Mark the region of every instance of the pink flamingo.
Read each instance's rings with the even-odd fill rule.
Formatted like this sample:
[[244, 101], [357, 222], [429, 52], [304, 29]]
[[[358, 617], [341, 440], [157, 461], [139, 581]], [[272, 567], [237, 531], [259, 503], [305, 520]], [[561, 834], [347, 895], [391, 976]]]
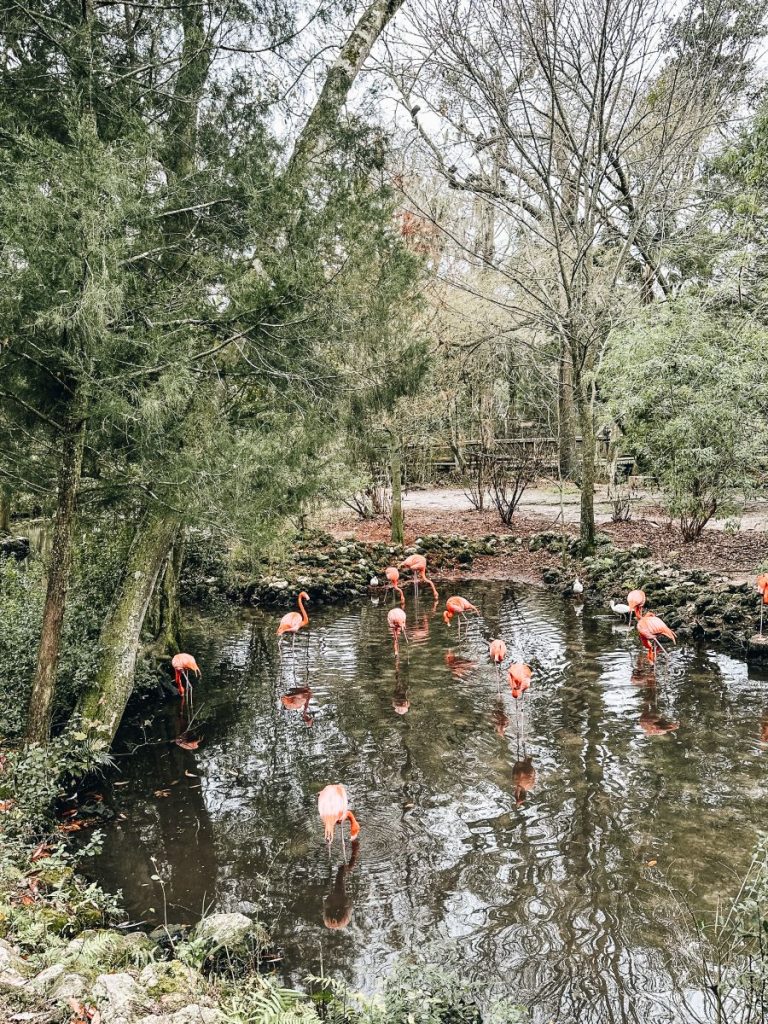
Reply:
[[400, 567], [413, 571], [413, 577], [415, 592], [418, 593], [418, 585], [420, 581], [429, 585], [432, 591], [433, 597], [437, 601], [439, 596], [434, 584], [426, 575], [426, 570], [427, 564], [426, 559], [423, 555], [414, 554], [406, 558]]
[[489, 646], [489, 653], [491, 660], [495, 663], [497, 670], [497, 679], [500, 692], [501, 670], [501, 666], [507, 654], [507, 648], [505, 642], [501, 639], [494, 639]]
[[385, 569], [385, 576], [389, 582], [389, 586], [395, 593], [399, 595], [400, 604], [404, 606], [405, 604], [405, 599], [404, 594], [399, 585], [399, 573], [397, 568], [390, 566]]
[[[201, 676], [201, 671], [198, 666], [195, 659], [192, 655], [185, 653], [177, 653], [172, 659], [171, 663], [174, 670], [175, 678], [175, 684], [178, 690], [180, 697], [184, 699], [186, 690], [191, 689], [191, 683], [189, 679], [188, 672], [193, 672], [199, 679]], [[184, 680], [184, 686], [182, 686], [182, 676]]]
[[302, 602], [311, 600], [306, 592], [302, 591], [298, 596], [298, 602], [299, 612], [290, 612], [284, 615], [281, 619], [277, 631], [277, 636], [281, 637], [288, 633], [293, 635], [293, 645], [295, 645], [295, 636], [301, 628], [307, 625], [309, 621], [307, 613]]
[[768, 604], [768, 574], [761, 574], [757, 576], [756, 584], [757, 588], [762, 597], [760, 609], [760, 618], [759, 631], [762, 636], [763, 630], [763, 623], [764, 609]]
[[637, 589], [631, 591], [627, 597], [627, 604], [629, 607], [629, 621], [631, 622], [634, 613], [635, 618], [639, 618], [646, 603], [646, 596], [643, 590]]
[[479, 614], [479, 610], [467, 600], [459, 596], [452, 596], [447, 599], [446, 606], [446, 610], [443, 614], [444, 623], [449, 626], [454, 615], [458, 615], [458, 633], [460, 636], [460, 625], [466, 613], [471, 611]]
[[527, 664], [521, 663], [513, 663], [508, 670], [508, 680], [513, 698], [517, 700], [529, 689], [532, 675], [532, 670]]
[[347, 792], [344, 786], [339, 784], [325, 786], [318, 796], [318, 808], [319, 814], [324, 824], [325, 840], [330, 847], [333, 841], [336, 825], [342, 825], [341, 839], [344, 847], [343, 823], [348, 820], [350, 824], [350, 838], [353, 842], [359, 836], [360, 826], [351, 810], [349, 810]]
[[663, 635], [676, 643], [676, 635], [660, 618], [651, 612], [647, 612], [637, 619], [636, 627], [642, 645], [646, 651], [648, 661], [655, 665], [657, 650], [666, 654], [658, 638]]
[[399, 647], [398, 642], [400, 633], [402, 632], [405, 640], [407, 641], [406, 624], [406, 613], [400, 608], [393, 608], [388, 613], [387, 619], [389, 627], [393, 635], [394, 645], [394, 649], [396, 657], [399, 655]]

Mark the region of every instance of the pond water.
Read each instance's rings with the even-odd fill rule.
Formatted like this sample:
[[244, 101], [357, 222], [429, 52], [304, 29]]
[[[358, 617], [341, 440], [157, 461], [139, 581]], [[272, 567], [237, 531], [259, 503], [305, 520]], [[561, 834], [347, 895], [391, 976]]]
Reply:
[[[182, 749], [171, 741], [186, 729], [177, 698], [159, 702], [145, 733], [128, 725], [120, 736], [123, 752], [108, 798], [119, 815], [108, 827], [105, 848], [94, 867], [102, 883], [122, 891], [133, 920], [162, 922], [165, 897], [169, 922], [194, 922], [204, 910], [259, 913], [286, 954], [279, 970], [292, 985], [324, 970], [368, 991], [398, 956], [413, 953], [450, 965], [529, 1006], [537, 1022], [686, 1021], [700, 1002], [684, 973], [677, 890], [699, 914], [736, 893], [759, 829], [766, 826], [768, 695], [765, 678], [729, 656], [693, 646], [676, 648], [654, 683], [636, 640], [613, 614], [578, 608], [534, 587], [475, 582], [459, 588], [480, 610], [460, 639], [425, 596], [407, 598], [410, 640], [396, 665], [383, 602], [314, 609], [309, 628], [279, 657], [274, 635], [279, 615], [253, 612], [193, 621], [186, 640], [204, 672], [194, 692], [196, 750]], [[362, 830], [352, 865], [345, 869], [338, 839], [329, 860], [315, 801], [323, 785], [344, 782]], [[511, 656], [536, 665], [524, 719], [487, 658], [487, 640], [504, 637]], [[300, 695], [286, 709], [280, 697], [307, 685], [313, 691], [306, 710]], [[326, 919], [348, 926], [328, 929]]]

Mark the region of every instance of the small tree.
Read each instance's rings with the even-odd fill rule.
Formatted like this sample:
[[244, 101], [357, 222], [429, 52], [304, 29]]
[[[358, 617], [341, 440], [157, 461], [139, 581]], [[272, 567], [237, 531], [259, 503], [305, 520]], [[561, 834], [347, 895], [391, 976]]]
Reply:
[[488, 476], [490, 480], [491, 499], [503, 523], [509, 525], [527, 487], [541, 475], [543, 467], [543, 455], [541, 445], [536, 442], [517, 445], [510, 455], [490, 456]]
[[652, 309], [643, 323], [615, 339], [604, 367], [604, 379], [612, 401], [639, 456], [644, 457], [664, 492], [667, 510], [678, 521], [686, 542], [697, 538], [715, 513], [733, 509], [735, 499], [750, 487], [759, 455], [766, 442], [766, 425], [761, 410], [768, 384], [768, 373], [762, 353], [765, 338], [760, 325], [751, 318], [701, 306], [699, 300], [679, 301]]

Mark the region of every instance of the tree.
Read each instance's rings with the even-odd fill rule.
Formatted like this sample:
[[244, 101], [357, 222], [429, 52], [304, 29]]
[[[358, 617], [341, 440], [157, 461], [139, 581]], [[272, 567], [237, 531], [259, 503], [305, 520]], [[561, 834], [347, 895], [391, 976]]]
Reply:
[[619, 333], [612, 339], [604, 370], [605, 387], [623, 427], [638, 454], [661, 483], [670, 516], [678, 518], [685, 541], [695, 540], [715, 514], [735, 511], [736, 503], [751, 487], [768, 441], [765, 412], [768, 407], [768, 370], [764, 360], [765, 330], [755, 319], [696, 296], [655, 306], [631, 329]]
[[494, 208], [496, 251], [476, 243], [484, 220], [462, 235], [448, 231], [469, 262], [495, 272], [504, 295], [497, 298], [520, 328], [531, 327], [548, 337], [557, 352], [560, 437], [571, 446], [570, 408], [573, 404], [581, 433], [581, 540], [587, 549], [594, 543], [595, 424], [598, 373], [610, 331], [629, 322], [641, 304], [674, 291], [665, 261], [667, 245], [685, 217], [701, 162], [699, 156], [716, 129], [726, 124], [749, 63], [749, 46], [762, 29], [754, 6], [691, 4], [671, 26], [661, 5], [637, 0], [578, 0], [532, 5], [522, 0], [479, 0], [471, 5], [423, 2], [415, 11], [405, 62], [394, 56], [391, 71], [412, 121], [414, 137], [451, 188], [469, 193], [473, 202]]

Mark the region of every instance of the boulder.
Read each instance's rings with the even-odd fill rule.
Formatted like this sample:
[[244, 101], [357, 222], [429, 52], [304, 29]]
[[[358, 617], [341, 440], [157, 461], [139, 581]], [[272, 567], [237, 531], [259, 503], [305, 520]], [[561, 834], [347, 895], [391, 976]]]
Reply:
[[193, 930], [193, 939], [201, 942], [211, 949], [224, 948], [236, 951], [244, 947], [260, 947], [267, 944], [268, 936], [264, 928], [241, 913], [222, 914], [212, 915], [202, 920]]
[[26, 986], [27, 982], [25, 978], [18, 971], [11, 967], [8, 967], [0, 969], [0, 992], [5, 991], [17, 991], [22, 989]]
[[115, 974], [103, 974], [98, 976], [92, 990], [93, 998], [99, 1009], [103, 1024], [121, 1024], [132, 1021], [142, 1009], [148, 1009], [149, 1001], [144, 991], [128, 973], [117, 973]]
[[56, 963], [46, 968], [34, 977], [29, 983], [30, 990], [37, 993], [44, 993], [51, 989], [60, 978], [65, 973], [66, 969], [64, 965], [60, 963]]
[[201, 976], [193, 969], [187, 966], [178, 960], [152, 962], [146, 965], [141, 972], [138, 979], [139, 984], [154, 1001], [162, 997], [177, 996], [183, 1000], [183, 1004], [189, 1003], [189, 998], [199, 994], [204, 984]]
[[60, 975], [55, 983], [51, 988], [48, 994], [50, 1001], [65, 1002], [72, 998], [80, 1000], [84, 996], [87, 986], [86, 980], [80, 974], [67, 972]]
[[12, 557], [19, 561], [25, 559], [29, 556], [30, 548], [30, 543], [28, 539], [24, 537], [5, 537], [0, 540], [0, 557]]

